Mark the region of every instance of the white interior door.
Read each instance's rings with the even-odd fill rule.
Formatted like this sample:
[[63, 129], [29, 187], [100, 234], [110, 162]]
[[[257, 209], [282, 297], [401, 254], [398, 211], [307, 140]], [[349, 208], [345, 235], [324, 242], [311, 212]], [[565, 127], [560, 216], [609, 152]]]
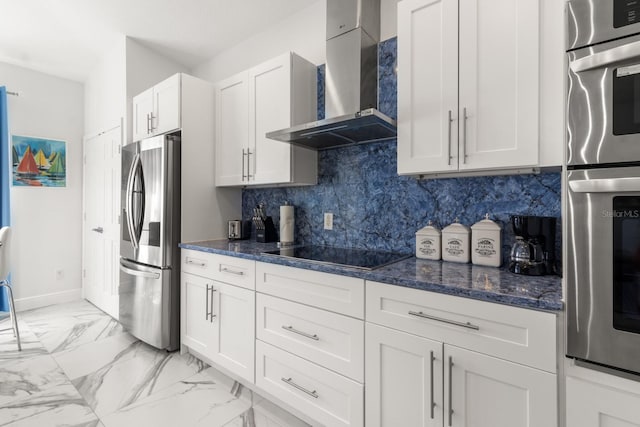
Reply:
[[84, 170], [84, 214], [83, 277], [83, 286], [85, 298], [115, 318], [118, 319], [118, 285], [119, 275], [118, 271], [120, 230], [119, 225], [120, 187], [120, 150], [122, 138], [122, 128], [118, 126], [86, 140], [84, 146], [85, 159]]

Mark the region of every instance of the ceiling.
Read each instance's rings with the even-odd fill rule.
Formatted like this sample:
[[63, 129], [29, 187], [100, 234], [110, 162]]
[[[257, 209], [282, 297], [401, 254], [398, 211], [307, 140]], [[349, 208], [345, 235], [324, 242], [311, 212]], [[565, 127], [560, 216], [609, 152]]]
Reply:
[[61, 77], [83, 82], [100, 59], [104, 52], [111, 48], [123, 34], [132, 37], [142, 44], [191, 69], [213, 57], [219, 52], [259, 33], [290, 15], [302, 10], [319, 0], [36, 0], [2, 1], [2, 23], [0, 27], [0, 61]]

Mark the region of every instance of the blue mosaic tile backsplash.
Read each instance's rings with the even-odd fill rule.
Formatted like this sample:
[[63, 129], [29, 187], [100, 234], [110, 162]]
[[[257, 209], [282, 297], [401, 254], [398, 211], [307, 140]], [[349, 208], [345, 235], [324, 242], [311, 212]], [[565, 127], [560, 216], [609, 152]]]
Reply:
[[[559, 172], [541, 174], [419, 180], [397, 174], [396, 141], [389, 141], [320, 151], [318, 155], [319, 169], [318, 186], [301, 187], [243, 189], [243, 217], [249, 219], [256, 204], [265, 203], [267, 214], [273, 217], [277, 228], [279, 221], [279, 206], [287, 201], [295, 206], [295, 236], [298, 243], [385, 250], [415, 254], [415, 232], [431, 220], [442, 228], [458, 217], [463, 224], [470, 225], [482, 219], [486, 213], [503, 226], [503, 261], [507, 260], [513, 236], [509, 220], [511, 214], [550, 216], [558, 217], [556, 251], [560, 259], [560, 221], [561, 177]], [[396, 55], [396, 38], [379, 43], [379, 109], [393, 118], [397, 117], [397, 89], [395, 69]], [[324, 105], [324, 66], [319, 66], [319, 107]], [[332, 212], [334, 216], [333, 231], [323, 230], [323, 216], [324, 212]]]

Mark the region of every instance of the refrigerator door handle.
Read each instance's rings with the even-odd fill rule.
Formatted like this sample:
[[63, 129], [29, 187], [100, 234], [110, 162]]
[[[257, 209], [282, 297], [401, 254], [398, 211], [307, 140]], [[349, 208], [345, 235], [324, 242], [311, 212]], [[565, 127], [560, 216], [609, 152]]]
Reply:
[[139, 153], [135, 155], [130, 171], [127, 184], [126, 195], [126, 201], [127, 223], [132, 245], [134, 249], [138, 249], [140, 236], [138, 234], [133, 211], [133, 205], [135, 177], [140, 166], [141, 158]]
[[126, 188], [125, 201], [126, 217], [125, 219], [131, 240], [131, 243], [134, 249], [138, 248], [134, 229], [132, 211], [133, 199], [132, 201], [133, 193], [133, 178], [136, 168], [139, 155], [140, 154], [136, 154], [131, 164], [127, 180]]
[[120, 269], [124, 272], [133, 276], [143, 277], [144, 278], [148, 278], [156, 280], [160, 278], [160, 273], [155, 273], [136, 270], [129, 268], [125, 266], [121, 263], [120, 265]]

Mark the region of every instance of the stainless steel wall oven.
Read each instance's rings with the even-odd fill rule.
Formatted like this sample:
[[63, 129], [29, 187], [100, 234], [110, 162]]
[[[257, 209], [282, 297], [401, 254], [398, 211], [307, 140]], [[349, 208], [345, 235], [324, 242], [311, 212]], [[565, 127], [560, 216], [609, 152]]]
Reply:
[[567, 166], [567, 303], [567, 355], [588, 366], [640, 379], [640, 0], [573, 0], [568, 2], [568, 57], [569, 61], [567, 111], [568, 137]]

